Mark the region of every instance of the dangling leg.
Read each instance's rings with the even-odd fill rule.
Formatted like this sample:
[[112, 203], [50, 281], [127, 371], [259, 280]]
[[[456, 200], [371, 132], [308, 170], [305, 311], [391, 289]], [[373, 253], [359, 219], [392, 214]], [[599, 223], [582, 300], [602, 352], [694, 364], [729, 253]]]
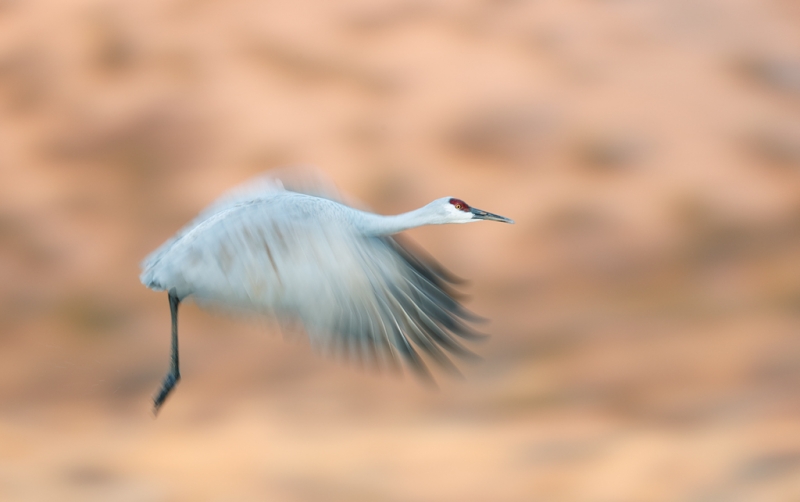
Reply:
[[170, 370], [164, 379], [160, 390], [154, 398], [154, 413], [156, 415], [169, 394], [180, 379], [178, 349], [177, 316], [180, 301], [174, 288], [169, 291], [168, 296], [170, 305], [172, 329], [171, 342], [171, 359]]

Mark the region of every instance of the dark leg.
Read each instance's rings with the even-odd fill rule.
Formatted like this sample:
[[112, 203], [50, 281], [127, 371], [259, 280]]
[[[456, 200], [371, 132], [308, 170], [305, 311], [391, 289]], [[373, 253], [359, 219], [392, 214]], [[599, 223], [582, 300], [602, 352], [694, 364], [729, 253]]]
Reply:
[[156, 415], [169, 394], [180, 379], [178, 349], [177, 317], [178, 307], [180, 300], [177, 296], [174, 288], [169, 291], [168, 295], [170, 306], [172, 326], [171, 345], [171, 359], [170, 370], [164, 379], [160, 390], [154, 398], [154, 413]]

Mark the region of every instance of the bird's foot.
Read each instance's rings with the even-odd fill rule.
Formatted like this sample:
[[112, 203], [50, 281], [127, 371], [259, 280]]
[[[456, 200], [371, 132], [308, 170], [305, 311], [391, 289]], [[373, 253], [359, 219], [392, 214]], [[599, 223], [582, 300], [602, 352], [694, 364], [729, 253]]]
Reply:
[[154, 415], [157, 415], [161, 407], [170, 393], [173, 389], [180, 379], [180, 374], [176, 372], [170, 372], [165, 377], [160, 390], [153, 400], [154, 402]]

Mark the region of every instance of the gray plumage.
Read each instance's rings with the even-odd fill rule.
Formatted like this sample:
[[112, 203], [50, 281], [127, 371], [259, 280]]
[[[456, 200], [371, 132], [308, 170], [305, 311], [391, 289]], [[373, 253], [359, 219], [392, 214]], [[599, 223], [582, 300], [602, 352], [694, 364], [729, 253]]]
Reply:
[[313, 345], [335, 349], [350, 357], [376, 366], [397, 368], [402, 359], [427, 381], [432, 378], [419, 352], [423, 352], [446, 370], [458, 372], [447, 355], [467, 356], [472, 353], [458, 340], [479, 337], [466, 324], [476, 319], [460, 305], [453, 287], [457, 280], [431, 260], [401, 244], [392, 234], [424, 224], [463, 223], [484, 219], [512, 222], [505, 218], [469, 207], [462, 201], [449, 197], [438, 199], [418, 210], [395, 216], [382, 216], [358, 210], [338, 201], [339, 197], [330, 187], [294, 188], [269, 175], [238, 188], [212, 205], [176, 235], [144, 260], [141, 280], [149, 289], [169, 291], [173, 308], [173, 382], [165, 382], [156, 401], [156, 411], [180, 376], [177, 370], [177, 304], [190, 295], [198, 304], [263, 314], [288, 322], [301, 322]]

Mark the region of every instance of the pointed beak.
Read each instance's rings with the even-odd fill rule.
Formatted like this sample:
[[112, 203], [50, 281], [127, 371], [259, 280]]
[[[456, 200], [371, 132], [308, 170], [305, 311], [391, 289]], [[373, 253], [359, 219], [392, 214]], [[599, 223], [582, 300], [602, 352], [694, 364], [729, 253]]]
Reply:
[[508, 218], [495, 214], [475, 208], [470, 208], [473, 215], [473, 219], [480, 219], [493, 221], [497, 221], [507, 223], [514, 224], [514, 221]]

